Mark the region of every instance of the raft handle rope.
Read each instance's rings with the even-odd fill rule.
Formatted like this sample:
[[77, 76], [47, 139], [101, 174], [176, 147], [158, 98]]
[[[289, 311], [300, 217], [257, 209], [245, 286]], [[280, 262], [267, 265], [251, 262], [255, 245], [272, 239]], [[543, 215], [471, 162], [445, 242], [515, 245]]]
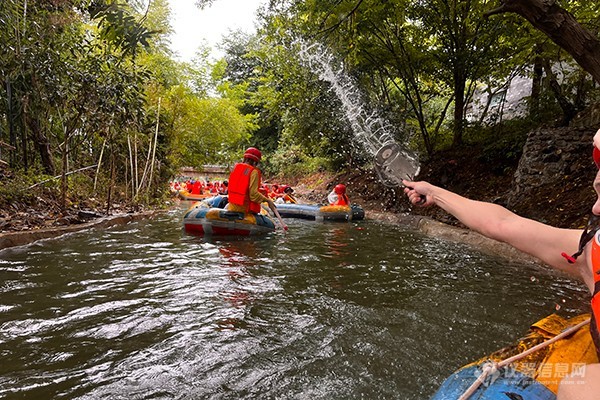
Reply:
[[483, 367], [482, 372], [468, 389], [463, 394], [458, 400], [468, 400], [485, 380], [487, 376], [506, 366], [527, 356], [561, 339], [574, 333], [584, 326], [590, 323], [590, 317], [582, 322], [562, 332], [556, 336], [529, 349], [521, 353], [502, 361], [498, 362], [491, 361]]

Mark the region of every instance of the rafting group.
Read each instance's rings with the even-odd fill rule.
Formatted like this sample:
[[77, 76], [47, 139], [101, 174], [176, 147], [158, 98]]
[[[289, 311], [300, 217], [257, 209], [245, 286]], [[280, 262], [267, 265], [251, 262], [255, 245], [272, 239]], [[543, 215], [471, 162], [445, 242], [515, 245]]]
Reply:
[[177, 179], [170, 182], [170, 187], [171, 193], [178, 195], [181, 199], [194, 201], [203, 199], [220, 194], [223, 195], [227, 194], [228, 190], [228, 181], [214, 181], [188, 178], [187, 179], [177, 180]]
[[[262, 153], [256, 147], [250, 147], [245, 151], [242, 162], [236, 164], [230, 174], [225, 192], [211, 195], [198, 200], [185, 214], [183, 223], [186, 232], [203, 235], [226, 235], [243, 236], [268, 233], [275, 231], [278, 225], [285, 231], [287, 227], [282, 217], [312, 219], [318, 221], [330, 220], [343, 221], [364, 219], [364, 212], [360, 206], [350, 204], [346, 191], [346, 186], [342, 184], [336, 185], [328, 197], [329, 204], [299, 204], [293, 193], [293, 188], [288, 185], [267, 185], [262, 183], [261, 171], [257, 167], [262, 158]], [[190, 196], [185, 195], [185, 200], [191, 200]]]

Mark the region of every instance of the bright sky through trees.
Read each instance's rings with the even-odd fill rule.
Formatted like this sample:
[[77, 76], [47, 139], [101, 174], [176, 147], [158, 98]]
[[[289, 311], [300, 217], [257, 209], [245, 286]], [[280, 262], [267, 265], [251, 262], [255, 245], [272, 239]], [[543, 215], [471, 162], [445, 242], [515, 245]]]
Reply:
[[204, 41], [213, 49], [212, 55], [216, 58], [222, 57], [222, 52], [216, 48], [223, 35], [227, 35], [232, 30], [242, 30], [247, 33], [254, 32], [255, 12], [260, 5], [264, 4], [266, 0], [215, 0], [213, 5], [202, 10], [195, 5], [195, 0], [169, 0], [172, 13], [172, 24], [174, 32], [171, 38], [171, 49], [184, 61], [191, 61], [199, 45]]

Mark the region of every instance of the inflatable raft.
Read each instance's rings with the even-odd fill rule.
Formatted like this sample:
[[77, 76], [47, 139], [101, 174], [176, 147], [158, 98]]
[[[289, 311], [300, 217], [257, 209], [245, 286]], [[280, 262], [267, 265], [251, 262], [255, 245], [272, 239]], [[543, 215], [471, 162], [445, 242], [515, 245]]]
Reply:
[[[560, 380], [570, 374], [576, 375], [583, 365], [599, 362], [589, 330], [589, 315], [583, 315], [567, 320], [557, 315], [553, 314], [532, 325], [526, 336], [509, 346], [460, 369], [446, 379], [431, 400], [469, 399], [474, 400], [509, 400], [516, 399], [555, 400]], [[556, 338], [561, 335], [568, 334], [563, 338]], [[527, 354], [528, 349], [531, 353]]]
[[287, 203], [283, 204], [276, 204], [278, 211], [283, 218], [294, 218], [307, 219], [321, 221], [327, 220], [336, 221], [343, 221], [360, 220], [364, 219], [365, 213], [361, 206], [357, 205], [345, 206], [321, 205], [313, 204], [298, 204]]
[[204, 193], [200, 194], [193, 194], [189, 192], [186, 190], [180, 190], [178, 194], [179, 196], [182, 200], [195, 201], [199, 201], [215, 196], [215, 194]]
[[222, 196], [218, 195], [196, 203], [186, 212], [183, 222], [185, 231], [190, 234], [205, 235], [228, 235], [245, 236], [263, 234], [275, 231], [275, 221], [267, 214], [247, 214], [229, 211], [224, 208], [227, 203], [227, 196]]

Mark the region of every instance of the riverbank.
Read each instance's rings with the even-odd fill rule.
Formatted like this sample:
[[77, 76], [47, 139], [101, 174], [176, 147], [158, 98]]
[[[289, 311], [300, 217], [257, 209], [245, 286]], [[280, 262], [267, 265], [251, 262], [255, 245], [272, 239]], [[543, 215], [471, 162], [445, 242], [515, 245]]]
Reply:
[[36, 241], [46, 239], [58, 237], [70, 233], [93, 228], [100, 229], [104, 229], [111, 226], [123, 224], [147, 218], [151, 218], [156, 215], [157, 211], [147, 211], [147, 212], [124, 214], [119, 214], [108, 216], [101, 216], [91, 221], [82, 223], [65, 225], [57, 227], [47, 228], [42, 228], [30, 230], [24, 230], [0, 233], [0, 250], [11, 247], [27, 245]]

